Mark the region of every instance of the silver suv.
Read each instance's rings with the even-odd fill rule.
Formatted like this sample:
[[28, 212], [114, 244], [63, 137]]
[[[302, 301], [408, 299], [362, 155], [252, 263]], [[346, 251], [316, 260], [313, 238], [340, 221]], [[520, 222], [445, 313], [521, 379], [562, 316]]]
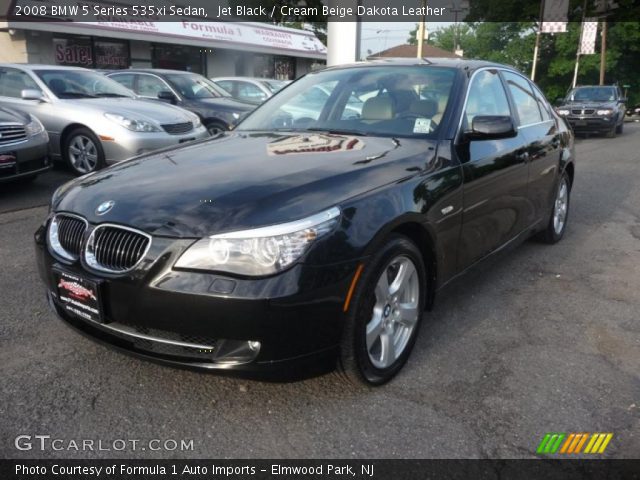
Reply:
[[35, 116], [42, 122], [49, 135], [51, 156], [65, 160], [77, 175], [81, 175], [145, 152], [209, 136], [198, 116], [178, 107], [140, 99], [132, 92], [109, 78], [84, 68], [42, 65], [0, 64], [0, 103], [17, 108]]

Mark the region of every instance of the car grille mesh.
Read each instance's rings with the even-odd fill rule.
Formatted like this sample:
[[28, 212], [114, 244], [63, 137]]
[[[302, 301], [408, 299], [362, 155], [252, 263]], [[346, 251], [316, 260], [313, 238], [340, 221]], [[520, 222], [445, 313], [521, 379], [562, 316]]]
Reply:
[[150, 238], [145, 235], [134, 231], [113, 226], [98, 226], [94, 232], [93, 245], [93, 255], [98, 266], [104, 269], [114, 272], [121, 272], [126, 271], [134, 267], [142, 258], [150, 244]]
[[7, 144], [19, 141], [26, 139], [26, 134], [25, 127], [21, 125], [17, 124], [4, 124], [0, 126], [0, 145]]
[[168, 133], [172, 135], [178, 135], [183, 134], [189, 132], [194, 128], [192, 122], [183, 122], [185, 123], [165, 124], [161, 125], [164, 130]]
[[57, 215], [58, 229], [58, 236], [60, 244], [65, 251], [70, 254], [77, 257], [79, 256], [82, 248], [82, 242], [86, 227], [86, 223], [78, 218], [66, 215]]
[[572, 112], [572, 114], [577, 115], [591, 115], [596, 111], [593, 109], [573, 109]]

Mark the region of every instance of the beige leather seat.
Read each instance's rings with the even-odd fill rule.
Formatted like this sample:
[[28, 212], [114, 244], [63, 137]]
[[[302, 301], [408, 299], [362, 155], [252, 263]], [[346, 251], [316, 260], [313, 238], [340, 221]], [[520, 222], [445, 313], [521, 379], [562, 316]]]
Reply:
[[367, 99], [363, 105], [360, 120], [366, 122], [372, 122], [384, 120], [389, 120], [394, 118], [394, 106], [391, 98], [387, 97], [378, 97], [380, 96]]

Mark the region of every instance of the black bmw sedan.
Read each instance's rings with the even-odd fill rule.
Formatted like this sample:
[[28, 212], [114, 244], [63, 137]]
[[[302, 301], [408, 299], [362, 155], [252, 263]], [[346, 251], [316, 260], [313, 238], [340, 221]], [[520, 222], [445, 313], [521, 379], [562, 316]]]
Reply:
[[[307, 75], [262, 104], [233, 131], [214, 138], [141, 156], [67, 183], [54, 194], [49, 215], [35, 235], [39, 268], [51, 306], [63, 321], [95, 339], [132, 354], [171, 365], [269, 375], [316, 373], [337, 367], [349, 379], [378, 386], [392, 378], [405, 364], [437, 292], [468, 268], [505, 246], [535, 235], [552, 244], [565, 234], [574, 172], [573, 135], [534, 84], [510, 67], [475, 61], [397, 59], [335, 67]], [[317, 86], [331, 93], [314, 111], [287, 108]]]

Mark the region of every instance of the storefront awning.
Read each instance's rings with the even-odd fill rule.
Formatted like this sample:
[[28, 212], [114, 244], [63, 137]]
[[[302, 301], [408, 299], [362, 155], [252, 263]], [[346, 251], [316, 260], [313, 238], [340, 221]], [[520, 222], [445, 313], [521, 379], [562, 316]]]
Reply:
[[186, 45], [208, 48], [232, 49], [277, 55], [284, 55], [325, 60], [327, 49], [312, 32], [260, 23], [240, 22], [220, 22], [183, 21], [179, 22], [8, 22], [8, 28], [105, 37], [153, 42]]

